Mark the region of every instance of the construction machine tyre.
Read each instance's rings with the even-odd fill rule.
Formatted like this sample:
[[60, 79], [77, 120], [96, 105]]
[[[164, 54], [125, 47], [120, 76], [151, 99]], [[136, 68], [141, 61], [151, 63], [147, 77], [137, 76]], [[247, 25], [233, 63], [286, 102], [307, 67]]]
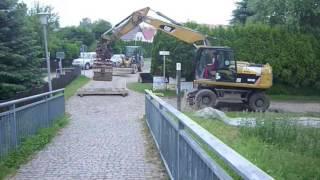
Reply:
[[132, 66], [132, 72], [130, 73], [135, 74], [136, 74], [138, 70], [137, 66], [138, 65], [134, 64]]
[[258, 112], [264, 112], [268, 109], [270, 105], [270, 101], [266, 95], [262, 92], [254, 92], [249, 98], [248, 103], [250, 110]]
[[195, 101], [196, 109], [201, 109], [207, 107], [212, 107], [216, 105], [216, 101], [217, 97], [215, 93], [211, 90], [207, 89], [202, 89], [197, 92], [195, 96]]

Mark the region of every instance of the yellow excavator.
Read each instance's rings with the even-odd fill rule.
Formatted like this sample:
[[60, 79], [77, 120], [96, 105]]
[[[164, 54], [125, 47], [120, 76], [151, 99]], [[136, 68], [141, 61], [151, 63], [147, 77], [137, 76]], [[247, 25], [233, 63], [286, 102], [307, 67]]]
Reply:
[[[102, 39], [107, 45], [129, 32], [138, 25], [143, 22], [152, 26], [158, 30], [162, 31], [183, 41], [194, 45], [197, 51], [194, 59], [195, 69], [194, 91], [188, 93], [188, 101], [190, 105], [194, 105], [199, 109], [204, 107], [215, 106], [220, 101], [241, 101], [249, 106], [250, 109], [254, 111], [266, 111], [270, 105], [270, 101], [265, 94], [265, 90], [269, 89], [272, 85], [272, 67], [268, 64], [257, 64], [241, 61], [236, 61], [234, 57], [234, 53], [232, 49], [228, 47], [216, 46], [210, 46], [207, 36], [199, 32], [190, 29], [175, 21], [161, 13], [147, 7], [140, 10], [136, 11], [109, 30], [102, 35]], [[161, 19], [148, 16], [149, 11], [152, 11], [156, 14], [161, 17]]]

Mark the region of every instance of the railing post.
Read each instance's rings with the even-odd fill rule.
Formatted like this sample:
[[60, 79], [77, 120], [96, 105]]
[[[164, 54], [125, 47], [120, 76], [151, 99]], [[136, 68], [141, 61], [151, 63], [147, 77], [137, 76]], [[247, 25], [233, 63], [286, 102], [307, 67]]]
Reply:
[[178, 137], [177, 152], [177, 180], [180, 180], [180, 144], [181, 130], [182, 132], [185, 128], [185, 125], [182, 123], [180, 119], [178, 121], [178, 133], [177, 131]]
[[[159, 140], [158, 144], [161, 150], [162, 138], [162, 122], [163, 120], [160, 112], [159, 129], [160, 129], [159, 132]], [[162, 111], [163, 111], [163, 105], [159, 104], [159, 110]]]
[[[49, 113], [50, 109], [49, 104], [48, 96], [45, 96], [45, 100], [47, 109], [47, 114], [46, 123], [46, 127], [49, 127], [50, 122], [49, 119]], [[50, 94], [50, 98], [51, 96], [53, 94]]]
[[10, 110], [11, 110], [13, 114], [12, 125], [11, 123], [12, 129], [11, 127], [12, 131], [12, 136], [11, 140], [13, 145], [15, 149], [18, 147], [18, 143], [17, 130], [17, 126], [16, 111], [16, 104], [12, 104], [12, 107], [11, 105]]

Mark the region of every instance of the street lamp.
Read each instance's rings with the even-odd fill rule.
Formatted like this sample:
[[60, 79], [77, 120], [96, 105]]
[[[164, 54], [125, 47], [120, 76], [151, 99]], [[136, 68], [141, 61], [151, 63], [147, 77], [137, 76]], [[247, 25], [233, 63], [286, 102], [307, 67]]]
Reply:
[[50, 93], [52, 90], [51, 73], [50, 64], [50, 59], [48, 50], [47, 33], [48, 16], [50, 14], [46, 13], [38, 13], [38, 14], [40, 21], [40, 22], [43, 26], [44, 40], [45, 50], [47, 66], [48, 79], [49, 91]]

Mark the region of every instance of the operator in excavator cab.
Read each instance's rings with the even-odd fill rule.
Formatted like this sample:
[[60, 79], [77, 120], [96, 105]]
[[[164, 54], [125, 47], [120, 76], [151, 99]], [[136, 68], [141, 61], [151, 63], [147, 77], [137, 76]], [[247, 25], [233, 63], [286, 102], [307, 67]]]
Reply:
[[205, 68], [203, 77], [206, 79], [208, 79], [215, 80], [217, 68], [218, 66], [217, 54], [212, 51], [208, 51], [210, 52], [207, 52], [206, 57], [209, 61], [210, 63], [206, 65], [206, 68]]

